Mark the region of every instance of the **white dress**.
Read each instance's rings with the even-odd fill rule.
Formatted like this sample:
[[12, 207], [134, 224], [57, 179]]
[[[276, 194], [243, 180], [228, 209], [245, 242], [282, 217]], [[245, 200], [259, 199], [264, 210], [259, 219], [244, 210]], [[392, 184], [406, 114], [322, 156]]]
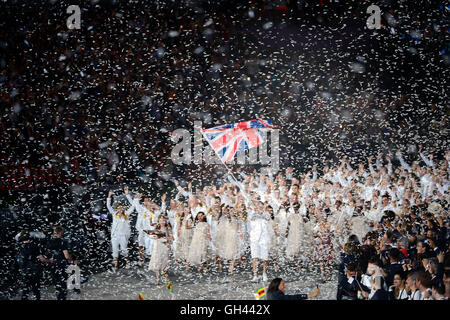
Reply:
[[288, 216], [286, 209], [282, 208], [278, 211], [278, 213], [276, 217], [279, 230], [280, 236], [285, 237], [286, 229], [287, 228]]
[[289, 228], [286, 247], [286, 255], [291, 258], [299, 255], [300, 251], [300, 246], [302, 242], [305, 228], [302, 216], [297, 213], [291, 213], [288, 218]]
[[166, 211], [168, 216], [169, 222], [172, 228], [173, 231], [174, 229], [173, 235], [174, 239], [172, 244], [172, 248], [173, 252], [175, 252], [177, 239], [177, 233], [176, 231], [178, 226], [179, 218], [179, 214], [177, 210], [174, 210], [170, 209]]
[[240, 252], [241, 256], [244, 256], [246, 252], [249, 245], [249, 237], [247, 227], [247, 221], [242, 219], [239, 219], [242, 237], [240, 237]]
[[270, 242], [269, 249], [269, 253], [270, 257], [276, 258], [278, 255], [279, 250], [278, 243], [278, 238], [276, 235], [275, 230], [276, 232], [277, 219], [270, 219], [269, 224]]
[[191, 243], [189, 249], [188, 256], [188, 260], [191, 264], [195, 264], [197, 265], [206, 262], [209, 257], [210, 250], [209, 249], [209, 241], [208, 237], [209, 227], [207, 222], [199, 222], [195, 228], [193, 234]]
[[218, 227], [219, 220], [215, 219], [216, 215], [214, 210], [218, 209], [213, 207], [211, 209], [207, 215], [207, 221], [209, 225], [210, 229], [210, 233], [212, 240], [210, 243], [211, 251], [213, 255], [217, 255], [216, 243], [216, 239]]
[[224, 217], [220, 219], [218, 226], [219, 230], [217, 234], [216, 243], [217, 253], [220, 258], [227, 260], [238, 259], [240, 256], [240, 237], [238, 229], [239, 227], [239, 221], [235, 218], [230, 218]]
[[155, 272], [163, 270], [167, 267], [169, 259], [169, 247], [167, 239], [169, 235], [168, 231], [161, 229], [161, 231], [166, 232], [166, 236], [157, 238], [154, 241], [153, 253], [150, 260], [148, 269]]
[[188, 229], [187, 230], [186, 225], [189, 220], [189, 222], [192, 227], [192, 220], [189, 215], [189, 217], [185, 217], [181, 223], [180, 234], [177, 240], [176, 248], [175, 253], [175, 258], [178, 259], [182, 260], [186, 260], [188, 259], [189, 247], [192, 240], [193, 230], [194, 229]]
[[315, 251], [316, 243], [314, 236], [316, 229], [317, 224], [315, 218], [311, 216], [311, 219], [305, 223], [304, 221], [304, 231], [303, 240], [300, 245], [301, 253], [303, 253], [303, 255], [311, 260], [313, 259], [314, 251]]

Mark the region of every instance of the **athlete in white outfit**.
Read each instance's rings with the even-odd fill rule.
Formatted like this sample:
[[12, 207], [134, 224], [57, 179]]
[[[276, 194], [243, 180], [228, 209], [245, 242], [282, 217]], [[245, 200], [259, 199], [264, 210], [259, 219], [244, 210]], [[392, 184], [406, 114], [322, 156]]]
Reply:
[[257, 272], [258, 274], [258, 260], [261, 260], [263, 264], [263, 281], [268, 281], [267, 274], [267, 270], [269, 254], [270, 238], [270, 227], [269, 225], [270, 215], [262, 203], [258, 201], [254, 201], [256, 208], [249, 209], [249, 218], [251, 226], [250, 237], [250, 242], [251, 256], [253, 260], [253, 277], [252, 281], [256, 282], [258, 279]]
[[132, 199], [127, 190], [125, 194], [127, 199], [132, 206], [134, 206], [138, 214], [137, 220], [135, 226], [135, 227], [138, 232], [139, 259], [139, 265], [141, 266], [143, 262], [143, 253], [145, 245], [146, 234], [143, 230], [143, 219], [146, 219], [147, 217], [146, 209], [142, 206], [140, 205], [139, 201], [141, 198], [141, 194], [139, 193], [136, 195], [134, 199]]
[[[126, 212], [122, 204], [117, 204], [114, 209], [111, 205], [111, 197], [114, 193], [111, 189], [108, 194], [107, 203], [107, 208], [113, 217], [113, 221], [111, 231], [112, 254], [114, 261], [114, 267], [117, 271], [118, 266], [119, 254], [119, 250], [126, 261], [126, 268], [130, 267], [129, 266], [128, 253], [128, 249], [127, 247], [129, 238], [131, 233], [129, 216], [135, 210], [134, 206], [131, 206]], [[128, 193], [128, 189], [126, 187], [124, 192]]]

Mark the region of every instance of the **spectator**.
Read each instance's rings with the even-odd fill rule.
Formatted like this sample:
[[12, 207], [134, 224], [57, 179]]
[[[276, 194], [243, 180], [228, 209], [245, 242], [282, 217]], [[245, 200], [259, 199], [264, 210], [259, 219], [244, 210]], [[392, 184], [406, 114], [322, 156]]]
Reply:
[[385, 280], [388, 287], [392, 286], [394, 280], [394, 276], [397, 274], [403, 274], [403, 268], [401, 262], [402, 257], [402, 253], [396, 248], [391, 248], [389, 252], [389, 261], [390, 263], [385, 268], [387, 274]]
[[392, 296], [388, 291], [384, 290], [384, 278], [381, 276], [376, 276], [372, 281], [372, 286], [375, 290], [375, 292], [373, 296], [372, 296], [370, 300], [393, 300]]
[[361, 284], [361, 279], [360, 275], [356, 271], [356, 265], [352, 263], [348, 263], [346, 267], [346, 277], [339, 282], [338, 287], [337, 296], [337, 300], [358, 300], [358, 291], [361, 291], [362, 294], [367, 295], [370, 293], [370, 289], [365, 286]]
[[447, 299], [450, 298], [450, 269], [446, 269], [444, 273], [444, 278], [445, 292], [445, 296]]
[[351, 263], [356, 264], [358, 260], [358, 252], [356, 244], [353, 242], [347, 242], [344, 246], [344, 251], [341, 255], [341, 257], [338, 268], [338, 282], [342, 281], [341, 280], [346, 278], [346, 273], [345, 268], [346, 270], [347, 265]]
[[395, 274], [393, 284], [389, 287], [389, 291], [393, 296], [395, 300], [408, 300], [408, 294], [406, 289], [405, 280], [402, 276], [402, 274]]
[[408, 293], [409, 291], [409, 296], [408, 300], [423, 300], [422, 292], [421, 292], [417, 286], [417, 281], [419, 274], [418, 272], [413, 272], [408, 274], [406, 281], [406, 286]]
[[448, 297], [445, 296], [446, 291], [445, 286], [443, 282], [437, 282], [432, 284], [432, 298], [435, 300], [448, 300]]
[[416, 286], [421, 293], [421, 300], [431, 300], [431, 294], [432, 296], [431, 287], [431, 279], [428, 273], [424, 272], [425, 271], [420, 271], [416, 280]]

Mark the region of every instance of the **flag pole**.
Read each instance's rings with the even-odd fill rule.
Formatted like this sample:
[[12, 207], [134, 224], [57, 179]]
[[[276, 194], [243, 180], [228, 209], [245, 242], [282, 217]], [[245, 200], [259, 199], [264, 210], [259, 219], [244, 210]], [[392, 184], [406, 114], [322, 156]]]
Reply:
[[201, 131], [202, 135], [208, 143], [218, 157], [221, 162], [225, 167], [227, 169], [227, 173], [232, 176], [236, 183], [238, 182], [231, 171], [231, 170], [224, 162], [217, 152], [211, 145], [209, 140], [205, 137], [203, 131], [202, 133]]
[[[227, 170], [227, 172], [234, 180], [237, 186], [240, 188], [239, 182], [238, 181], [235, 177], [231, 171], [231, 169], [229, 169], [216, 150], [211, 144], [209, 139], [205, 137], [205, 136], [202, 129], [201, 132], [201, 133], [204, 138], [208, 141], [208, 143], [220, 160]], [[252, 200], [250, 195], [248, 195], [249, 199], [252, 204], [253, 207], [254, 205], [253, 200]], [[241, 190], [241, 191], [244, 195], [244, 197], [246, 193], [245, 190]], [[257, 115], [257, 119], [260, 123], [262, 121]]]
[[[239, 187], [239, 183], [238, 181], [233, 174], [231, 170], [224, 162], [217, 152], [212, 146], [210, 143], [209, 139], [208, 139], [205, 137], [203, 131], [202, 133], [201, 131], [202, 135], [208, 143], [208, 144], [213, 150], [218, 157], [222, 164], [224, 165], [227, 170], [228, 175], [230, 175], [234, 180], [237, 186]], [[254, 206], [253, 201], [251, 198], [250, 194], [249, 197], [249, 199], [253, 206]], [[244, 192], [245, 194], [245, 190], [243, 190]]]

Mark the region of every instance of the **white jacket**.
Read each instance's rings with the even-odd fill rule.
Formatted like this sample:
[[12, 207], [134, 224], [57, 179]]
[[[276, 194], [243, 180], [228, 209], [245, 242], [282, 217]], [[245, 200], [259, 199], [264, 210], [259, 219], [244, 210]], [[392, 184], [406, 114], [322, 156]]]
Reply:
[[[123, 217], [124, 216], [118, 217], [117, 215], [117, 211], [112, 208], [111, 205], [111, 198], [107, 198], [107, 207], [113, 218], [113, 221], [111, 231], [111, 237], [120, 236], [125, 236], [129, 237], [131, 233], [130, 224], [130, 220]], [[126, 215], [128, 218], [130, 214], [134, 211], [135, 207], [131, 206], [130, 208], [125, 211]]]

